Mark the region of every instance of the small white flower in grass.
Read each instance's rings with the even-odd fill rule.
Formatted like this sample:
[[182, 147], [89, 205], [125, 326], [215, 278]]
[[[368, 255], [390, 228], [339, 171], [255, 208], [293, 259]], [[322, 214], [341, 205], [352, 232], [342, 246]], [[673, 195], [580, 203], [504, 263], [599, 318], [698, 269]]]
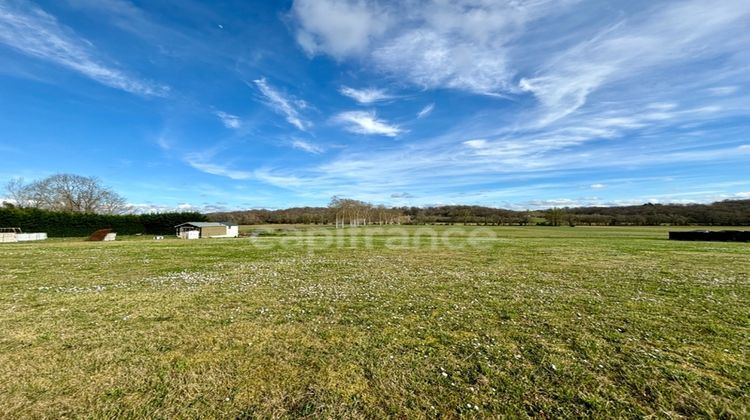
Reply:
[[556, 371], [557, 371], [557, 367], [553, 364], [551, 364], [551, 368]]
[[447, 373], [443, 371], [442, 373], [443, 377], [447, 377], [449, 375]]

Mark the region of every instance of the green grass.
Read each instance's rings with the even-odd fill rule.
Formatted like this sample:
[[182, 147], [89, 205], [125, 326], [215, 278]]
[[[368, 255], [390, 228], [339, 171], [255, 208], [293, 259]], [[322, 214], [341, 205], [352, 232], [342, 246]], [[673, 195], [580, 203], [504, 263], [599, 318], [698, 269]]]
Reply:
[[289, 227], [244, 227], [247, 233], [263, 229], [256, 238], [189, 241], [128, 237], [110, 244], [67, 240], [0, 245], [0, 413], [6, 417], [312, 417], [495, 417], [503, 415], [545, 417], [668, 417], [691, 416], [748, 418], [750, 406], [750, 244], [666, 241], [667, 228], [440, 227], [435, 245], [421, 227], [365, 228], [340, 231]]

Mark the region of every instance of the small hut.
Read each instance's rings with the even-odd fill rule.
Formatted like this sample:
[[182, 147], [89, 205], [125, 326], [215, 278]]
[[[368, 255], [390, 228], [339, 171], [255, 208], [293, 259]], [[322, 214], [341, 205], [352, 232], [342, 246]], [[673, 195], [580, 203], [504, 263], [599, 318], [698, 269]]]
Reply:
[[239, 227], [238, 225], [225, 222], [188, 222], [175, 226], [177, 237], [184, 239], [215, 238], [235, 238], [239, 236]]

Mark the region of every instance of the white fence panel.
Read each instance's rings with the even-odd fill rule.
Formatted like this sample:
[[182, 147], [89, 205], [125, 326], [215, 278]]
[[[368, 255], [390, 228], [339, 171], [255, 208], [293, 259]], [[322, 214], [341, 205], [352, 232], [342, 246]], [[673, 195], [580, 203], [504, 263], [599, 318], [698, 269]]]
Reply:
[[47, 238], [47, 234], [45, 233], [20, 233], [15, 235], [17, 236], [16, 237], [17, 241], [31, 241], [46, 240]]
[[2, 243], [17, 242], [16, 233], [0, 233], [0, 243]]

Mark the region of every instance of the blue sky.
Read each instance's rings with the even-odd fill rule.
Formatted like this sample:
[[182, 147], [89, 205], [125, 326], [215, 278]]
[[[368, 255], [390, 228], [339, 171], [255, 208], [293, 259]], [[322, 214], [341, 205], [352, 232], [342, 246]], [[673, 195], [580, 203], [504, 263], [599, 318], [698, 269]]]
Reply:
[[182, 208], [202, 210], [325, 205], [333, 194], [391, 205], [476, 204], [523, 209], [554, 206], [656, 202], [701, 202], [750, 196], [750, 4], [747, 0], [615, 1], [593, 0], [408, 0], [399, 2], [339, 0], [255, 1], [129, 0], [0, 1], [0, 183], [17, 176], [30, 180], [62, 171], [101, 178], [141, 210]]

